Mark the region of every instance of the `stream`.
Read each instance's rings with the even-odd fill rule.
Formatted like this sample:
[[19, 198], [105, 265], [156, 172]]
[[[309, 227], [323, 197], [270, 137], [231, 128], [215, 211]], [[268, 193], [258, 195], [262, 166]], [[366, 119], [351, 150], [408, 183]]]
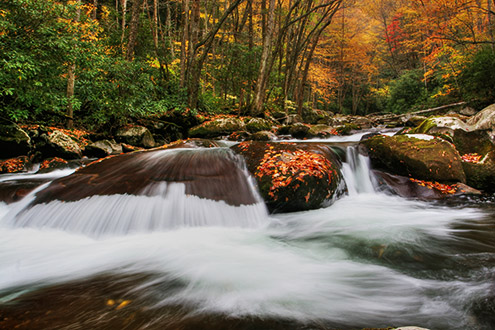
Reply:
[[[378, 187], [366, 157], [357, 154], [352, 138], [319, 141], [343, 147], [348, 153], [342, 169], [348, 192], [328, 207], [310, 211], [269, 215], [262, 202], [248, 206], [234, 206], [185, 194], [182, 184], [170, 184], [165, 188], [155, 187], [156, 193], [141, 196], [131, 195], [94, 196], [75, 202], [55, 202], [39, 204], [25, 211], [41, 186], [18, 202], [10, 204], [0, 203], [0, 328], [43, 329], [358, 329], [366, 327], [381, 328], [414, 325], [431, 329], [474, 330], [495, 329], [495, 205], [491, 197], [459, 198], [454, 200], [430, 202], [406, 199], [389, 194]], [[0, 175], [0, 181], [38, 180], [42, 174]], [[51, 172], [46, 180], [69, 175], [71, 170]]]

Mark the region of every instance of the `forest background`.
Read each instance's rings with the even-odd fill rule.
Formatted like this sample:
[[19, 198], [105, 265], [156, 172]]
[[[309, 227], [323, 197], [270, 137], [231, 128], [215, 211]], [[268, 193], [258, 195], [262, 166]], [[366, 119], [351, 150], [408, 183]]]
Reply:
[[303, 113], [312, 109], [343, 114], [364, 115], [379, 112], [399, 113], [466, 100], [472, 107], [480, 108], [495, 101], [495, 1], [489, 0], [143, 0], [88, 0], [66, 1], [42, 0], [0, 0], [0, 117], [19, 122], [40, 122], [97, 129], [124, 124], [132, 118], [159, 115], [169, 111], [264, 116], [276, 113]]

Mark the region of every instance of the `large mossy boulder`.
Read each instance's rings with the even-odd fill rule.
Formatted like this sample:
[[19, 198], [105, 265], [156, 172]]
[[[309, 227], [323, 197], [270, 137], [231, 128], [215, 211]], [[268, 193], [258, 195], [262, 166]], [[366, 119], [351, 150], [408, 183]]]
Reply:
[[256, 180], [261, 194], [267, 206], [271, 212], [284, 212], [299, 211], [319, 208], [332, 200], [336, 193], [341, 177], [339, 170], [340, 165], [331, 148], [323, 145], [284, 143], [243, 142], [232, 147], [235, 152], [244, 156], [248, 169]]
[[242, 119], [234, 117], [228, 117], [226, 118], [220, 118], [208, 121], [205, 122], [197, 126], [191, 128], [188, 133], [189, 137], [204, 138], [210, 138], [217, 137], [225, 135], [229, 135], [237, 131], [246, 131], [246, 126]]
[[272, 126], [271, 122], [262, 118], [252, 118], [247, 122], [246, 127], [247, 131], [251, 133], [255, 133], [261, 131], [270, 131], [272, 127]]
[[459, 182], [466, 183], [466, 178], [459, 153], [452, 144], [442, 139], [428, 135], [414, 134], [385, 136], [381, 135], [375, 136], [361, 142], [360, 146], [366, 149], [372, 163], [373, 167], [384, 170], [388, 172], [418, 179], [442, 182]]
[[31, 141], [29, 135], [17, 125], [9, 121], [0, 119], [0, 159], [6, 159], [16, 157], [16, 156], [27, 155], [30, 150], [31, 146]]
[[130, 126], [121, 127], [115, 134], [115, 140], [118, 142], [125, 143], [134, 146], [147, 148], [151, 148], [155, 147], [155, 141], [150, 131], [146, 127], [142, 126], [136, 126], [132, 125]]

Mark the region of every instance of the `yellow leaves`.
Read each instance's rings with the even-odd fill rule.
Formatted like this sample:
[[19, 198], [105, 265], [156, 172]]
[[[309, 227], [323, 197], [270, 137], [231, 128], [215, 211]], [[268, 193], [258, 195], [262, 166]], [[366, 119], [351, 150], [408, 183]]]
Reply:
[[110, 307], [114, 307], [116, 304], [115, 310], [119, 310], [122, 309], [131, 303], [131, 300], [124, 300], [120, 299], [118, 300], [108, 299], [106, 302], [106, 306]]

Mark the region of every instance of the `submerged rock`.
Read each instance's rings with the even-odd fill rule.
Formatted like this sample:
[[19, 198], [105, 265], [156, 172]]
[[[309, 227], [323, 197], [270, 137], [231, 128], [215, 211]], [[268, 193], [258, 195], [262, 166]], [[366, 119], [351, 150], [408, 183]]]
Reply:
[[414, 134], [407, 135], [385, 136], [381, 135], [372, 137], [360, 142], [361, 148], [364, 146], [374, 167], [392, 173], [424, 180], [444, 182], [459, 182], [466, 183], [466, 176], [464, 172], [459, 153], [452, 144], [442, 139], [428, 135]]
[[336, 193], [340, 182], [339, 164], [332, 150], [328, 146], [309, 144], [245, 142], [232, 147], [234, 151], [244, 156], [249, 170], [256, 180], [261, 194], [270, 210], [274, 212], [286, 212], [306, 210], [320, 208], [326, 203], [330, 202]]
[[104, 158], [80, 169], [71, 175], [53, 181], [48, 187], [36, 194], [33, 204], [47, 203], [54, 200], [67, 201], [76, 201], [96, 195], [146, 195], [153, 196], [160, 193], [160, 183], [181, 183], [185, 185], [185, 193], [212, 200], [223, 201], [230, 205], [253, 204], [257, 202], [256, 198], [238, 161], [228, 149], [205, 149], [198, 152], [192, 149], [184, 150], [184, 143], [179, 150], [167, 150], [159, 149], [151, 151], [137, 152]]

